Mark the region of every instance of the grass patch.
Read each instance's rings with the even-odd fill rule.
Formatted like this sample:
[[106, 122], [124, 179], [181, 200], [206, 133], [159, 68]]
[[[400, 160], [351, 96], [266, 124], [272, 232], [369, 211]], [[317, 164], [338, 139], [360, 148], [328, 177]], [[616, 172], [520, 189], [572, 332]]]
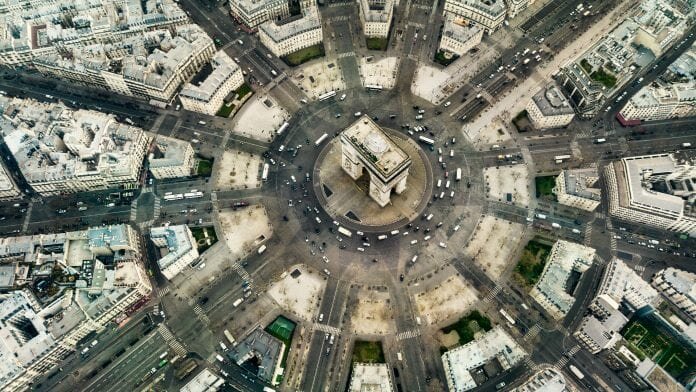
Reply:
[[196, 171], [196, 175], [205, 177], [209, 177], [211, 175], [212, 171], [213, 161], [204, 159], [200, 159], [198, 162], [197, 170]]
[[541, 176], [535, 178], [536, 198], [539, 198], [556, 201], [556, 197], [551, 190], [555, 187], [557, 176]]
[[684, 383], [688, 377], [690, 370], [696, 368], [696, 352], [689, 349], [687, 344], [684, 344], [667, 332], [665, 326], [661, 325], [659, 321], [651, 317], [643, 317], [645, 318], [634, 319], [625, 326], [622, 334], [627, 344], [625, 346], [640, 358], [649, 357], [656, 363], [664, 368], [664, 370], [680, 382]]
[[533, 286], [538, 280], [544, 268], [551, 250], [552, 246], [542, 243], [537, 240], [533, 239], [525, 246], [520, 260], [515, 268], [515, 272], [514, 277], [522, 284], [529, 287]]
[[352, 356], [352, 364], [357, 363], [386, 363], [381, 342], [377, 341], [355, 341]]
[[600, 83], [607, 88], [611, 88], [615, 86], [616, 82], [616, 77], [613, 75], [605, 71], [601, 66], [599, 69], [591, 73], [590, 76], [592, 79]]
[[451, 332], [453, 330], [457, 332], [459, 339], [459, 344], [462, 345], [474, 340], [475, 333], [482, 331], [487, 332], [492, 328], [490, 320], [484, 315], [475, 310], [459, 320], [455, 323], [442, 329], [442, 332], [446, 334]]
[[216, 112], [216, 116], [227, 118], [229, 117], [232, 112], [235, 108], [235, 104], [229, 104], [229, 106], [225, 104], [223, 104], [220, 109]]
[[237, 95], [237, 99], [240, 100], [245, 96], [253, 91], [251, 89], [248, 84], [244, 83], [235, 91]]
[[[213, 226], [207, 226], [205, 227], [190, 227], [193, 236], [196, 241], [199, 253], [202, 253], [206, 250], [211, 246], [217, 242], [217, 237]], [[207, 237], [205, 236], [207, 232]]]
[[320, 43], [315, 45], [305, 48], [293, 53], [287, 55], [281, 58], [284, 62], [290, 66], [296, 66], [316, 58], [323, 57], [325, 54], [324, 45]]
[[285, 368], [288, 354], [291, 344], [292, 338], [296, 325], [296, 323], [281, 315], [277, 317], [274, 321], [265, 328], [266, 332], [280, 340], [285, 344], [285, 348], [282, 357], [280, 365], [281, 367]]
[[582, 59], [580, 63], [581, 67], [589, 74], [590, 74], [592, 70], [592, 66], [590, 64], [587, 59]]
[[445, 52], [441, 51], [439, 51], [435, 54], [434, 61], [444, 66], [447, 66], [455, 61], [459, 58], [459, 56], [455, 54], [451, 54], [451, 55], [450, 59], [445, 56]]
[[388, 43], [388, 39], [383, 37], [367, 37], [366, 39], [366, 43], [367, 49], [372, 50], [377, 50], [384, 51], [387, 49]]

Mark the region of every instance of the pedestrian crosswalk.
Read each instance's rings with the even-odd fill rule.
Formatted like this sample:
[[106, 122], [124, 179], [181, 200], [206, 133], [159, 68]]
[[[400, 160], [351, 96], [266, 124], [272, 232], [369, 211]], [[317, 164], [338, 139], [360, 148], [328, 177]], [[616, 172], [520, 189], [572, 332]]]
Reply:
[[568, 357], [564, 356], [562, 356], [554, 365], [555, 368], [560, 370], [565, 367], [570, 360]]
[[340, 329], [326, 324], [316, 323], [315, 322], [314, 327], [315, 329], [321, 331], [332, 334], [337, 335], [341, 333]]
[[580, 346], [576, 344], [577, 345], [573, 346], [569, 351], [568, 349], [567, 355], [571, 356], [571, 357], [575, 355], [579, 350], [580, 352], [581, 347]]
[[534, 339], [540, 332], [542, 328], [541, 327], [538, 323], [536, 323], [530, 328], [524, 336], [523, 339], [526, 341]]
[[337, 57], [338, 59], [348, 57], [353, 57], [355, 56], [355, 52], [351, 51], [350, 52], [346, 52], [338, 54]]
[[156, 287], [155, 285], [154, 289], [158, 297], [160, 298], [164, 296], [170, 292], [170, 286], [160, 287]]
[[155, 198], [154, 205], [154, 217], [155, 219], [159, 217], [161, 209], [161, 199], [159, 198]]
[[197, 304], [193, 306], [194, 314], [195, 312], [198, 318], [198, 319], [206, 325], [210, 325], [210, 321], [205, 312], [205, 311]]
[[589, 224], [587, 225], [586, 225], [584, 233], [584, 245], [586, 246], [590, 246], [591, 242], [592, 226], [593, 225]]
[[495, 296], [496, 298], [497, 294], [503, 289], [497, 283], [496, 285], [486, 296], [483, 300], [486, 303], [488, 303], [492, 301]]
[[524, 364], [532, 371], [536, 369], [539, 365], [534, 362], [529, 356], [526, 356], [524, 360]]
[[163, 324], [158, 325], [158, 331], [167, 343], [173, 350], [177, 355], [183, 356], [187, 354], [187, 350], [179, 343], [168, 328]]
[[554, 367], [560, 370], [561, 369], [567, 365], [570, 360], [577, 352], [581, 350], [580, 346], [576, 344], [576, 345], [571, 348], [567, 351], [566, 351], [562, 357], [558, 359], [554, 365]]
[[251, 284], [251, 278], [248, 272], [244, 269], [242, 265], [236, 262], [232, 264], [232, 267], [243, 280], [248, 281], [251, 286], [252, 282]]
[[332, 22], [345, 21], [349, 20], [349, 16], [345, 15], [341, 15], [339, 16], [334, 16], [329, 18], [329, 21]]
[[130, 221], [136, 221], [137, 217], [138, 199], [136, 199], [131, 203], [130, 216]]
[[605, 214], [601, 212], [595, 212], [595, 214], [594, 212], [595, 218], [600, 219], [605, 219]]
[[634, 268], [634, 270], [640, 274], [642, 274], [645, 270], [645, 266], [640, 265], [636, 265]]
[[415, 329], [411, 330], [400, 332], [396, 334], [396, 339], [399, 341], [416, 337], [420, 335], [420, 331], [418, 329]]
[[350, 2], [336, 2], [338, 3], [333, 3], [328, 5], [329, 8], [341, 7], [348, 6], [352, 5], [354, 3]]

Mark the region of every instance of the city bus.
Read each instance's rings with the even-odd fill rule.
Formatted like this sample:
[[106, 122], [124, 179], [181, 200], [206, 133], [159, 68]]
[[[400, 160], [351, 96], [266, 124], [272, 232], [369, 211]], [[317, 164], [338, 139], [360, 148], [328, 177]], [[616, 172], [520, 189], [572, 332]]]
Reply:
[[184, 198], [189, 199], [199, 198], [203, 197], [203, 192], [199, 191], [195, 191], [197, 192], [188, 192], [183, 194]]
[[288, 122], [284, 122], [279, 128], [276, 132], [277, 135], [279, 135], [283, 133], [289, 126], [289, 124]]
[[175, 194], [167, 195], [164, 196], [164, 200], [167, 201], [183, 200], [184, 199], [184, 195], [180, 193], [179, 194]]
[[319, 96], [318, 99], [320, 101], [324, 101], [331, 98], [336, 96], [336, 92], [333, 90]]
[[555, 156], [554, 159], [556, 163], [561, 163], [571, 158], [571, 155], [557, 155], [559, 156]]
[[322, 142], [328, 138], [328, 135], [329, 134], [325, 133], [317, 139], [314, 144], [316, 145], [314, 146], [319, 146]]
[[379, 91], [383, 90], [383, 87], [381, 85], [375, 84], [369, 84], [365, 86], [366, 89], [370, 91]]
[[264, 164], [262, 174], [262, 181], [267, 181], [269, 170], [269, 164], [265, 163], [267, 164]]
[[456, 181], [460, 181], [461, 180], [462, 172], [461, 168], [457, 168], [456, 171], [456, 175], [455, 177]]
[[226, 328], [223, 332], [225, 336], [229, 342], [232, 346], [236, 346], [236, 342], [232, 335], [231, 334]]
[[350, 238], [352, 236], [352, 232], [348, 230], [343, 227], [338, 227], [338, 232]]
[[420, 141], [429, 145], [434, 145], [434, 140], [431, 139], [423, 136], [419, 136], [419, 141]]

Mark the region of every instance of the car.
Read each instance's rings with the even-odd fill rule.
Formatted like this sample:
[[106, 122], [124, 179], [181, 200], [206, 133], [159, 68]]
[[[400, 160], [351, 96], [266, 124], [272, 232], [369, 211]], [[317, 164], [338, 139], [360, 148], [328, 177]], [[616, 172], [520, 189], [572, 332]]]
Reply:
[[331, 274], [329, 270], [328, 269], [324, 269], [323, 272], [328, 276], [332, 275]]
[[402, 283], [403, 282], [405, 277], [403, 273], [401, 275], [400, 273], [399, 279]]
[[444, 104], [444, 107], [447, 107], [451, 105], [451, 103], [452, 102], [448, 101]]

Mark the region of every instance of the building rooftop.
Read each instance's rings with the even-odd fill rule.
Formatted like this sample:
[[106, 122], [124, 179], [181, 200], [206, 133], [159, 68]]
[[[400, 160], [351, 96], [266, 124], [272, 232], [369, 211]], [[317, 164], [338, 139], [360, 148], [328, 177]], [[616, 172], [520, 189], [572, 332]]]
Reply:
[[196, 244], [191, 242], [192, 238], [189, 228], [185, 225], [172, 225], [164, 227], [152, 227], [150, 230], [150, 235], [152, 239], [161, 238], [165, 240], [168, 253], [163, 257], [157, 261], [159, 267], [163, 270], [181, 258], [184, 254], [191, 253], [195, 253], [195, 257], [198, 257], [198, 252]]
[[461, 42], [466, 42], [478, 34], [481, 30], [478, 26], [468, 23], [460, 23], [460, 20], [454, 18], [450, 16], [448, 16], [445, 21], [443, 30], [442, 35], [450, 38], [456, 41]]
[[344, 130], [342, 136], [346, 141], [350, 142], [363, 158], [365, 162], [372, 163], [371, 167], [377, 171], [384, 179], [388, 179], [411, 163], [410, 157], [367, 115], [363, 116]]
[[181, 388], [179, 392], [214, 392], [220, 389], [220, 388], [225, 382], [224, 378], [217, 376], [208, 369], [204, 369]]
[[230, 3], [234, 5], [234, 7], [242, 11], [248, 15], [252, 15], [265, 10], [271, 5], [278, 2], [278, 0], [236, 0]]
[[572, 169], [564, 170], [565, 174], [564, 178], [565, 182], [565, 189], [566, 193], [572, 195], [583, 198], [597, 201], [601, 201], [601, 191], [599, 187], [597, 187], [598, 177], [597, 169], [593, 168], [588, 168], [584, 169]]
[[347, 392], [393, 392], [394, 389], [388, 365], [383, 363], [375, 363], [371, 364], [367, 363], [356, 363], [354, 364], [349, 387]]
[[360, 9], [366, 22], [376, 22], [387, 23], [392, 15], [392, 11], [394, 4], [394, 0], [385, 0], [384, 5], [379, 7], [370, 6], [371, 0], [360, 0]]
[[[685, 210], [685, 200], [678, 196], [654, 189], [655, 184], [651, 178], [654, 174], [655, 178], [662, 178], [666, 174], [678, 174], [683, 172], [696, 171], [696, 167], [685, 162], [679, 163], [672, 154], [657, 154], [622, 158], [618, 167], [617, 180], [621, 186], [623, 182], [630, 206], [648, 209], [653, 212], [675, 218], [680, 216]], [[687, 181], [693, 192], [693, 181], [686, 178]], [[669, 185], [669, 181], [664, 181], [664, 185]]]
[[251, 359], [256, 358], [258, 370], [257, 374], [259, 378], [271, 382], [276, 369], [276, 366], [279, 362], [284, 351], [285, 347], [284, 343], [261, 329], [255, 329], [236, 346], [231, 349], [228, 355], [239, 365], [241, 365]]
[[503, 0], [449, 0], [455, 3], [460, 3], [460, 4], [468, 7], [473, 8], [486, 15], [490, 18], [495, 18], [499, 17], [506, 12], [506, 7]]
[[151, 153], [148, 158], [149, 168], [171, 167], [175, 167], [183, 165], [186, 163], [186, 152], [190, 145], [190, 143], [186, 141], [157, 134], [155, 142], [157, 150], [157, 154]]
[[663, 275], [663, 279], [669, 283], [675, 290], [687, 296], [696, 304], [696, 274], [683, 270], [676, 269], [670, 266], [669, 268], [665, 269]]
[[443, 363], [447, 376], [450, 391], [465, 391], [477, 387], [470, 371], [480, 367], [492, 360], [498, 360], [502, 368], [506, 370], [520, 362], [527, 353], [504, 330], [501, 326], [497, 326], [469, 343], [446, 352], [442, 357]]
[[61, 0], [38, 0], [34, 1], [7, 1], [0, 5], [0, 25], [4, 27], [4, 33], [0, 35], [0, 62], [19, 62], [11, 57], [13, 53], [26, 53], [39, 49], [44, 53], [46, 47], [54, 47], [68, 45], [80, 45], [86, 43], [113, 41], [144, 31], [159, 27], [182, 23], [188, 19], [185, 13], [173, 0], [150, 0], [144, 1], [128, 0], [117, 2], [107, 2], [92, 0], [79, 0], [75, 1]]
[[570, 390], [567, 385], [564, 376], [559, 370], [552, 367], [550, 367], [538, 371], [533, 375], [523, 384], [512, 390], [511, 392], [565, 392]]
[[315, 7], [307, 7], [304, 14], [301, 18], [292, 21], [288, 23], [279, 24], [273, 21], [265, 22], [259, 26], [259, 30], [262, 31], [275, 42], [280, 42], [305, 32], [321, 28], [322, 27], [319, 13]]
[[558, 239], [554, 244], [541, 276], [530, 294], [551, 313], [559, 318], [565, 315], [575, 302], [569, 283], [574, 272], [582, 273], [592, 265], [596, 249]]
[[129, 175], [134, 168], [142, 165], [140, 151], [134, 151], [135, 141], [144, 136], [142, 129], [117, 122], [113, 115], [87, 110], [72, 110], [60, 104], [41, 103], [30, 99], [0, 97], [0, 130], [23, 175], [29, 183], [33, 183], [99, 175], [116, 177]]
[[218, 51], [213, 57], [211, 61], [213, 72], [198, 86], [188, 83], [182, 88], [180, 95], [196, 100], [206, 102], [210, 101], [212, 97], [225, 82], [232, 77], [235, 72], [241, 72], [239, 65], [235, 62], [223, 51]]
[[574, 111], [566, 97], [563, 94], [558, 86], [553, 82], [551, 82], [534, 95], [532, 98], [536, 105], [544, 116], [552, 116], [572, 114], [575, 112]]
[[14, 182], [11, 178], [7, 172], [3, 162], [0, 166], [0, 192], [10, 191], [15, 190], [18, 194], [19, 192]]

